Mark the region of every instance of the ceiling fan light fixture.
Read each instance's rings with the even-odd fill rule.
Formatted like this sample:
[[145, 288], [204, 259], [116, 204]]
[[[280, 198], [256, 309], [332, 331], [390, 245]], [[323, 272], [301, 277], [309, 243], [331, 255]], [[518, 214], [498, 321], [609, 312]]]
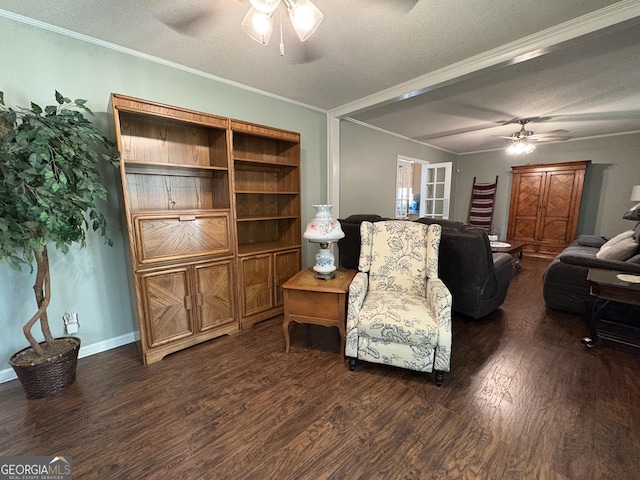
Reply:
[[273, 13], [278, 7], [282, 0], [250, 0], [250, 3], [253, 8], [259, 12], [267, 14]]
[[284, 0], [294, 29], [300, 40], [304, 42], [316, 31], [323, 19], [323, 15], [319, 9], [309, 0]]
[[532, 153], [536, 147], [532, 144], [523, 139], [519, 139], [511, 144], [506, 150], [506, 153], [510, 155], [524, 155]]
[[273, 14], [261, 12], [252, 7], [249, 9], [242, 22], [242, 27], [249, 36], [257, 42], [266, 45], [268, 44], [273, 31], [274, 21]]

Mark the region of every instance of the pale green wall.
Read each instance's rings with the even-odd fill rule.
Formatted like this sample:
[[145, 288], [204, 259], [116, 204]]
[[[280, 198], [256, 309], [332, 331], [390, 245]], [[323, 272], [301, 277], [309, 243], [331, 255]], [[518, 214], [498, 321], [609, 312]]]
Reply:
[[457, 180], [458, 184], [455, 197], [453, 219], [466, 220], [470, 198], [471, 188], [474, 176], [478, 176], [478, 181], [491, 181], [499, 174], [494, 222], [503, 239], [507, 234], [508, 214], [512, 179], [511, 166], [528, 164], [549, 163], [584, 160], [592, 160], [586, 174], [577, 233], [611, 236], [633, 227], [633, 223], [621, 218], [626, 211], [634, 205], [629, 201], [632, 186], [640, 184], [640, 133], [602, 138], [549, 144], [539, 144], [533, 154], [523, 157], [514, 158], [501, 151], [459, 156]]
[[[114, 92], [300, 132], [302, 140], [302, 185], [303, 223], [312, 216], [312, 209], [303, 206], [326, 202], [326, 114], [272, 98], [96, 45], [0, 17], [0, 90], [5, 91], [5, 102], [9, 105], [23, 105], [30, 101], [45, 105], [53, 103], [55, 88], [68, 97], [88, 99], [88, 106], [97, 114], [96, 123], [106, 131], [110, 129], [106, 113], [110, 93]], [[134, 329], [130, 304], [116, 185], [116, 169], [105, 171], [105, 181], [112, 196], [104, 209], [109, 222], [109, 232], [115, 242], [114, 248], [105, 246], [101, 238], [89, 234], [86, 249], [72, 248], [68, 255], [51, 251], [52, 297], [49, 313], [53, 334], [63, 335], [62, 315], [68, 308], [79, 312], [83, 348], [108, 343], [114, 339], [131, 336]], [[17, 273], [2, 261], [0, 270], [0, 382], [13, 374], [10, 370], [3, 370], [10, 355], [27, 345], [20, 327], [36, 310], [32, 287], [35, 278], [27, 269]], [[303, 264], [312, 265], [315, 251], [303, 242]]]
[[[397, 157], [400, 155], [427, 161], [431, 163], [453, 162], [455, 172], [456, 156], [415, 142], [410, 141], [347, 121], [340, 121], [340, 217], [344, 218], [352, 214], [373, 213], [392, 218], [395, 214], [395, 189]], [[454, 193], [454, 186], [452, 186], [452, 197]]]

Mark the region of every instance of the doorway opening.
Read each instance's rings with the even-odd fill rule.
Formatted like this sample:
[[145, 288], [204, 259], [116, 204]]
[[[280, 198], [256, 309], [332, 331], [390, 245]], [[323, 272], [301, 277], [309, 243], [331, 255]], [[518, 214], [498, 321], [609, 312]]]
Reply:
[[449, 219], [449, 213], [452, 169], [452, 162], [431, 164], [427, 161], [398, 155], [397, 160], [396, 195], [395, 218], [400, 219], [413, 220], [422, 217]]

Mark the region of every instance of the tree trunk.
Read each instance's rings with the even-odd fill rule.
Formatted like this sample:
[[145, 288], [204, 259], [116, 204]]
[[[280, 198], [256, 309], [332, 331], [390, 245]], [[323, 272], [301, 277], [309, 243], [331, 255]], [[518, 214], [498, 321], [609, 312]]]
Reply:
[[38, 307], [38, 311], [34, 315], [23, 327], [23, 332], [32, 347], [38, 355], [44, 355], [43, 350], [31, 333], [32, 326], [40, 319], [41, 329], [46, 341], [51, 344], [54, 342], [48, 323], [47, 310], [50, 300], [50, 279], [48, 255], [46, 246], [41, 253], [36, 251], [35, 254], [37, 265], [36, 281], [33, 287]]

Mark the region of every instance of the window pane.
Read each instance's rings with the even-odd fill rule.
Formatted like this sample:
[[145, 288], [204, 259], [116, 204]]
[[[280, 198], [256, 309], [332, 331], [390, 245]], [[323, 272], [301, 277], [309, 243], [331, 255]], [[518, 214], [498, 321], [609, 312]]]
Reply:
[[444, 198], [445, 186], [444, 184], [437, 184], [436, 187], [436, 198], [440, 198], [440, 199]]
[[437, 168], [437, 176], [436, 181], [439, 182], [443, 182], [445, 181], [445, 177], [446, 169], [443, 167], [439, 168]]
[[432, 184], [426, 186], [426, 198], [430, 199], [433, 198], [434, 198], [434, 192], [435, 194], [434, 185]]

